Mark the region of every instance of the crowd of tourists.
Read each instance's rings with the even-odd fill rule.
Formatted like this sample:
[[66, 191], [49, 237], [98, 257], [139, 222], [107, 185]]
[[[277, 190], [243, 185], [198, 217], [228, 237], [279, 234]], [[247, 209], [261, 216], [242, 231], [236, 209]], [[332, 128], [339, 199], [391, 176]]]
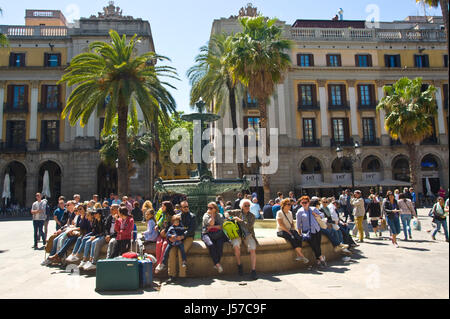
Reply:
[[[206, 210], [201, 219], [201, 239], [208, 248], [213, 267], [220, 273], [224, 271], [221, 261], [224, 243], [229, 242], [234, 250], [237, 274], [244, 275], [241, 259], [241, 245], [245, 245], [250, 257], [250, 277], [256, 280], [256, 249], [259, 244], [254, 230], [256, 219], [276, 219], [276, 235], [288, 241], [295, 252], [295, 260], [322, 269], [327, 267], [326, 259], [321, 250], [322, 235], [327, 237], [333, 246], [334, 251], [349, 259], [352, 254], [352, 250], [370, 236], [369, 222], [376, 237], [381, 236], [383, 231], [388, 229], [393, 246], [398, 247], [397, 237], [401, 232], [401, 222], [405, 241], [412, 239], [411, 222], [417, 215], [414, 190], [405, 188], [402, 193], [388, 191], [384, 197], [372, 190], [366, 199], [360, 191], [343, 190], [339, 197], [310, 197], [305, 195], [296, 200], [293, 191], [285, 199], [281, 192], [261, 208], [256, 193], [245, 195], [239, 192], [235, 201], [224, 202], [221, 196], [207, 205]], [[67, 201], [62, 195], [58, 200], [58, 207], [49, 214], [49, 205], [38, 192], [31, 211], [33, 217], [35, 250], [40, 238], [49, 256], [41, 265], [75, 263], [82, 270], [95, 270], [102, 251], [106, 246], [106, 259], [114, 258], [130, 251], [134, 242], [142, 243], [143, 247], [149, 243], [155, 243], [155, 274], [167, 268], [170, 282], [177, 277], [186, 277], [187, 263], [187, 254], [193, 243], [197, 226], [196, 217], [190, 210], [188, 200], [182, 200], [175, 204], [170, 201], [163, 201], [156, 210], [153, 203], [140, 197], [133, 198], [111, 194], [110, 198], [100, 202], [98, 196], [94, 195], [91, 200], [82, 202], [79, 194]], [[448, 231], [446, 217], [449, 211], [449, 201], [440, 196], [430, 212], [435, 228], [432, 234], [434, 240], [442, 227], [448, 243]], [[309, 243], [315, 258], [311, 263], [302, 252], [303, 242]], [[48, 236], [46, 223], [50, 214], [56, 223], [56, 232]], [[147, 229], [138, 236], [136, 222], [145, 222]]]

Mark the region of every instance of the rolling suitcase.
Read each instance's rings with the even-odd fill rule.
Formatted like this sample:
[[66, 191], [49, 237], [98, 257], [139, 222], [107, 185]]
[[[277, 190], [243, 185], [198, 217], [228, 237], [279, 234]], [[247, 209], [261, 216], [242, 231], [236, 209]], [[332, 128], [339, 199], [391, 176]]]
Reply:
[[99, 260], [97, 264], [96, 275], [96, 290], [101, 291], [116, 291], [139, 290], [139, 264], [137, 259], [114, 258], [116, 259]]
[[144, 288], [151, 287], [153, 282], [152, 278], [153, 270], [153, 264], [151, 260], [147, 259], [142, 259], [144, 260], [139, 260], [139, 284], [140, 288]]

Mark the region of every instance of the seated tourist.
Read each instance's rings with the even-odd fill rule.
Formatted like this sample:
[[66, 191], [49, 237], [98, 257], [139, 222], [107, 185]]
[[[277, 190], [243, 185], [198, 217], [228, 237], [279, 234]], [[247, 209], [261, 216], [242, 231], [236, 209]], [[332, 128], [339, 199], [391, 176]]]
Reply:
[[101, 208], [94, 211], [93, 213], [92, 228], [92, 232], [86, 237], [90, 237], [86, 242], [84, 250], [84, 256], [82, 261], [79, 267], [80, 269], [89, 270], [96, 270], [96, 264], [98, 259], [95, 258], [95, 249], [97, 244], [103, 244], [103, 240], [105, 236], [105, 226], [102, 213], [102, 209]]
[[121, 206], [119, 209], [119, 219], [116, 220], [115, 225], [115, 231], [117, 234], [116, 238], [117, 242], [117, 255], [120, 256], [124, 253], [129, 251], [131, 247], [131, 241], [133, 236], [134, 226], [134, 220], [130, 214], [129, 216], [128, 208], [125, 206]]
[[208, 211], [203, 215], [202, 222], [202, 239], [208, 248], [211, 257], [215, 268], [219, 273], [223, 273], [223, 268], [220, 263], [221, 258], [223, 253], [223, 244], [227, 239], [222, 230], [222, 226], [224, 222], [224, 218], [220, 215], [218, 205], [214, 202], [208, 203]]
[[[118, 218], [119, 208], [120, 206], [117, 204], [111, 204], [110, 215], [106, 218], [105, 223], [105, 239], [104, 237], [105, 242], [108, 246], [106, 259], [110, 259], [117, 256], [117, 243], [116, 238], [117, 234], [115, 230], [115, 223]], [[98, 256], [100, 252], [100, 247], [101, 243], [96, 244], [96, 251], [94, 252], [95, 256]]]
[[247, 199], [243, 199], [240, 203], [241, 210], [232, 210], [227, 212], [226, 217], [230, 216], [229, 217], [238, 223], [241, 231], [241, 238], [237, 238], [230, 241], [234, 249], [234, 253], [237, 262], [238, 272], [241, 277], [243, 274], [243, 267], [241, 263], [241, 256], [240, 249], [242, 241], [244, 241], [250, 254], [251, 266], [251, 277], [253, 280], [257, 280], [256, 269], [256, 247], [258, 243], [255, 234], [254, 229], [255, 217], [250, 211], [251, 201]]
[[186, 263], [186, 254], [183, 243], [182, 238], [185, 232], [185, 229], [183, 225], [181, 225], [181, 215], [173, 215], [171, 221], [171, 225], [167, 232], [167, 238], [169, 243], [164, 253], [163, 259], [156, 269], [155, 273], [162, 271], [166, 267], [169, 256], [170, 250], [175, 247], [178, 247], [181, 253], [182, 259], [182, 267], [186, 268], [187, 264]]
[[133, 204], [133, 210], [131, 211], [131, 215], [132, 215], [135, 222], [135, 223], [139, 223], [143, 221], [143, 216], [142, 211], [140, 207], [140, 205], [138, 201], [135, 201]]
[[277, 236], [286, 239], [291, 244], [295, 251], [297, 255], [296, 261], [301, 261], [306, 264], [310, 261], [303, 255], [302, 250], [302, 239], [295, 228], [294, 221], [292, 214], [290, 210], [291, 206], [291, 199], [284, 199], [281, 203], [281, 209], [277, 213]]
[[146, 231], [142, 233], [143, 237], [142, 239], [144, 243], [145, 244], [151, 242], [156, 242], [156, 241], [158, 237], [159, 233], [155, 228], [156, 224], [155, 215], [155, 211], [152, 209], [148, 209], [145, 213], [145, 219], [147, 223], [147, 229]]
[[350, 229], [347, 224], [342, 221], [339, 217], [338, 208], [339, 210], [339, 204], [337, 200], [333, 198], [328, 198], [328, 204], [329, 202], [328, 208], [331, 214], [331, 217], [334, 223], [332, 227], [337, 230], [340, 231], [342, 237], [339, 236], [343, 244], [347, 245], [351, 248], [359, 246], [355, 243], [350, 234]]

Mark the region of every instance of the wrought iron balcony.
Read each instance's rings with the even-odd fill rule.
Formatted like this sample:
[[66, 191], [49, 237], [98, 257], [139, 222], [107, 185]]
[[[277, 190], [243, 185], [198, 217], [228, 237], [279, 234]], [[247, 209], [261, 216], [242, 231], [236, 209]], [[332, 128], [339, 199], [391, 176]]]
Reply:
[[365, 146], [380, 146], [381, 144], [380, 145], [380, 140], [379, 138], [369, 139], [363, 138], [362, 141], [362, 145]]
[[399, 139], [395, 140], [391, 138], [390, 141], [390, 145], [392, 146], [396, 146], [403, 145]]
[[345, 139], [342, 141], [338, 141], [333, 138], [331, 138], [330, 141], [330, 145], [331, 147], [342, 146], [354, 146], [354, 142], [353, 138], [349, 138]]
[[299, 102], [298, 105], [298, 110], [301, 111], [313, 111], [320, 110], [320, 105], [317, 104], [317, 103], [309, 105], [304, 105]]
[[343, 101], [342, 104], [338, 105], [335, 105], [330, 102], [329, 101], [328, 108], [330, 110], [350, 110], [350, 105], [349, 101]]
[[439, 144], [438, 139], [436, 136], [432, 136], [430, 137], [429, 137], [425, 139], [421, 142], [421, 145], [435, 145]]
[[25, 142], [21, 143], [4, 142], [0, 142], [0, 150], [3, 152], [25, 152], [27, 151], [27, 147]]
[[302, 147], [319, 147], [321, 146], [320, 141], [319, 139], [309, 140], [302, 139], [301, 142]]
[[15, 105], [12, 103], [4, 103], [4, 107], [3, 112], [6, 113], [28, 113], [29, 109], [29, 107], [28, 103], [20, 105]]
[[42, 113], [60, 113], [62, 110], [62, 103], [60, 102], [58, 102], [55, 108], [54, 106], [46, 103], [38, 103], [38, 111]]
[[378, 101], [371, 101], [371, 103], [367, 105], [368, 104], [364, 105], [360, 103], [362, 102], [359, 102], [358, 107], [359, 110], [376, 110], [377, 104], [378, 106]]

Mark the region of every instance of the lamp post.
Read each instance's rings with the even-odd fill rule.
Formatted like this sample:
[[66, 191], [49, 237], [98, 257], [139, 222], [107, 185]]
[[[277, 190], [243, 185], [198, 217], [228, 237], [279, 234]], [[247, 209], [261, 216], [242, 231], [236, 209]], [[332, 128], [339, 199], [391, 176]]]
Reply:
[[[256, 186], [256, 192], [257, 194], [259, 190], [258, 187], [259, 173], [258, 175], [259, 170], [257, 170], [256, 175], [255, 173], [256, 179], [255, 183], [256, 182], [255, 188]], [[250, 158], [247, 162], [247, 168], [249, 168], [250, 169], [252, 165], [250, 162]]]
[[362, 154], [362, 150], [360, 144], [356, 141], [353, 147], [353, 152], [346, 156], [344, 154], [344, 149], [339, 146], [337, 147], [336, 152], [339, 159], [343, 161], [343, 165], [345, 163], [346, 158], [351, 164], [351, 176], [352, 190], [353, 192], [355, 188], [354, 173], [354, 163], [360, 160], [361, 154]]

